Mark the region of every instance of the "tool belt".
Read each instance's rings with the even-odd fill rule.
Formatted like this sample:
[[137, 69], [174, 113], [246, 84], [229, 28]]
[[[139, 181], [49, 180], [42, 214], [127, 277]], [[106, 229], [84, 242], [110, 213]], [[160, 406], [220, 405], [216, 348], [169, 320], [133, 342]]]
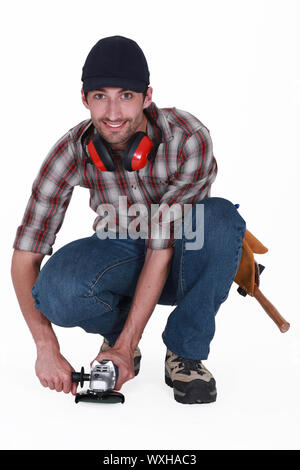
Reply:
[[281, 332], [285, 332], [289, 329], [290, 325], [279, 313], [277, 309], [274, 306], [262, 293], [259, 287], [260, 285], [260, 275], [265, 267], [262, 265], [257, 263], [254, 258], [254, 254], [264, 254], [269, 250], [247, 229], [243, 241], [241, 259], [234, 281], [239, 285], [238, 292], [245, 297], [247, 294], [255, 298], [260, 304], [266, 312], [277, 325]]

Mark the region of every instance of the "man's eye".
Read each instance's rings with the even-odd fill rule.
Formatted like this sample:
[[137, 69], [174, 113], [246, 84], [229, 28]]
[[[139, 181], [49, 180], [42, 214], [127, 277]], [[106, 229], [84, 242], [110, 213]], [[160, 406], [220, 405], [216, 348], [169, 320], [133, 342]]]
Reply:
[[133, 95], [132, 94], [132, 93], [127, 92], [122, 94], [122, 98], [127, 99], [125, 100], [130, 99], [131, 99]]
[[105, 95], [98, 93], [94, 95], [94, 98], [98, 100], [100, 100], [104, 98], [105, 96]]

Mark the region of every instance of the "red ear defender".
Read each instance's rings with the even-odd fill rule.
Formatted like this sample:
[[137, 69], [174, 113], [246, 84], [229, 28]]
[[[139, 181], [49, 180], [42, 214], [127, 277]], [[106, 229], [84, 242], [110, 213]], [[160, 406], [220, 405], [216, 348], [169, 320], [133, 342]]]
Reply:
[[[122, 155], [122, 163], [124, 168], [128, 171], [135, 171], [144, 168], [153, 154], [154, 144], [150, 138], [143, 132], [136, 132], [131, 138], [127, 146]], [[92, 161], [99, 170], [104, 171], [115, 171], [116, 167], [112, 157], [110, 154], [110, 150], [108, 145], [97, 132], [96, 134], [90, 141], [87, 146], [88, 153], [87, 157]]]
[[87, 147], [89, 152], [90, 158], [97, 168], [102, 171], [115, 171], [115, 165], [113, 160], [110, 154], [110, 151], [108, 146], [98, 133], [92, 138]]
[[154, 145], [151, 139], [146, 135], [142, 139], [138, 145], [132, 157], [131, 161], [131, 165], [132, 171], [138, 170], [143, 168], [147, 165], [149, 158], [149, 156], [154, 147]]
[[93, 162], [98, 169], [102, 171], [108, 171], [104, 164], [100, 158], [98, 153], [94, 145], [93, 140], [90, 140], [90, 141], [87, 147], [88, 147], [89, 156], [90, 156]]

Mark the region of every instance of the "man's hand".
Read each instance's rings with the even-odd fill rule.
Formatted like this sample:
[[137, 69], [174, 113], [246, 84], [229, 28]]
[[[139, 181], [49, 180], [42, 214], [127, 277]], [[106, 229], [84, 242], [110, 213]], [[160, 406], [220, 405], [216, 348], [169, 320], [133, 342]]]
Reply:
[[115, 346], [111, 348], [107, 352], [99, 353], [96, 358], [92, 361], [91, 366], [94, 361], [102, 362], [104, 359], [112, 361], [118, 368], [118, 379], [114, 390], [120, 390], [124, 383], [129, 380], [135, 378], [133, 354], [131, 350], [118, 348]]
[[35, 368], [36, 374], [42, 385], [58, 392], [71, 393], [75, 396], [78, 384], [71, 382], [71, 372], [75, 370], [64, 357], [57, 351], [42, 350], [38, 352]]

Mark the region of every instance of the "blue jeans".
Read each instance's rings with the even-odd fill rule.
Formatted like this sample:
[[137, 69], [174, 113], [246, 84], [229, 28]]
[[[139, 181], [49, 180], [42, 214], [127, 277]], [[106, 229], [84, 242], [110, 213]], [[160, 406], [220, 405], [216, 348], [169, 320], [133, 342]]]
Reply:
[[[64, 327], [79, 326], [89, 333], [97, 333], [107, 338], [111, 344], [115, 342], [122, 330], [128, 314], [138, 279], [144, 263], [146, 251], [144, 239], [99, 239], [96, 233], [91, 236], [73, 241], [62, 247], [51, 256], [42, 268], [32, 291], [36, 307], [54, 324]], [[195, 250], [186, 249], [188, 240], [184, 237], [176, 240], [170, 272], [157, 304], [175, 306], [168, 318], [162, 337], [165, 344], [171, 351], [185, 358], [196, 359], [207, 359], [211, 343], [215, 330], [215, 316], [220, 306], [226, 299], [238, 268], [241, 255], [241, 248], [246, 228], [245, 222], [231, 202], [223, 198], [214, 197], [204, 199], [199, 204], [204, 204], [204, 242], [202, 248]], [[192, 209], [193, 227], [195, 227], [196, 205]]]

